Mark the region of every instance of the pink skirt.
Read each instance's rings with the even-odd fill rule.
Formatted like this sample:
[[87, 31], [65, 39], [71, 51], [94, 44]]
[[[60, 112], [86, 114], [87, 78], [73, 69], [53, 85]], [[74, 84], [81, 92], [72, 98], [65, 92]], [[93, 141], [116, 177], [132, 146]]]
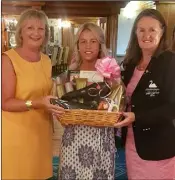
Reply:
[[131, 179], [136, 180], [142, 180], [140, 179], [146, 180], [171, 180], [175, 179], [175, 157], [168, 159], [157, 161], [149, 161], [141, 159], [138, 155], [136, 151], [134, 137], [132, 127], [128, 127], [128, 131], [126, 143], [126, 162], [128, 179], [131, 180]]

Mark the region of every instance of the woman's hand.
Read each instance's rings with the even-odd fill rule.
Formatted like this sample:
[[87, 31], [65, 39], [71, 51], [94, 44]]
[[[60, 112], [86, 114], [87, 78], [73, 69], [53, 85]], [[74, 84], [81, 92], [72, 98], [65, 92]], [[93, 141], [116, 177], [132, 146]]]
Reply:
[[58, 97], [51, 96], [47, 96], [41, 99], [42, 100], [33, 101], [33, 103], [32, 103], [34, 108], [38, 108], [43, 109], [47, 111], [52, 114], [53, 114], [57, 117], [59, 117], [63, 115], [65, 111], [65, 109], [57, 105], [54, 105], [50, 103], [50, 99], [53, 98], [57, 99], [56, 98]]
[[135, 121], [135, 114], [132, 112], [123, 112], [122, 114], [125, 118], [125, 119], [117, 123], [116, 123], [114, 127], [117, 128], [119, 128], [130, 125], [132, 123]]

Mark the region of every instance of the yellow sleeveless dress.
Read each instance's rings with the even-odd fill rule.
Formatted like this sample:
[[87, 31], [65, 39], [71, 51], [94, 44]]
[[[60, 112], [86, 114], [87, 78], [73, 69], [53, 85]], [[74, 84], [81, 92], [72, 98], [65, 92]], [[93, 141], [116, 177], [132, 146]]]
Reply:
[[[16, 179], [20, 180], [29, 179], [46, 179], [52, 176], [52, 122], [47, 113], [43, 110], [38, 110], [35, 109], [23, 112], [12, 112], [2, 111], [2, 179]], [[15, 98], [23, 100], [34, 100], [50, 94], [52, 84], [51, 79], [51, 62], [49, 58], [45, 55], [41, 53], [41, 57], [40, 61], [36, 62], [29, 62], [21, 58], [17, 52], [13, 49], [12, 49], [4, 53], [10, 58], [14, 68], [16, 75], [17, 81]]]

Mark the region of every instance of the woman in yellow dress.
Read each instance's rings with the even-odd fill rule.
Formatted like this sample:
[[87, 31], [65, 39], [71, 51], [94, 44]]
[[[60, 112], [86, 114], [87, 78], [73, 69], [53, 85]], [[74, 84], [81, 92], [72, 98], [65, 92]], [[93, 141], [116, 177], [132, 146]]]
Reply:
[[17, 25], [16, 34], [16, 38], [17, 48], [6, 51], [2, 56], [2, 179], [46, 179], [52, 176], [52, 122], [50, 118], [50, 114], [53, 113], [58, 116], [59, 116], [65, 111], [58, 106], [52, 105], [50, 103], [51, 96], [49, 96], [52, 84], [51, 77], [51, 62], [49, 58], [41, 52], [42, 47], [47, 43], [49, 31], [49, 28], [46, 15], [41, 11], [32, 9], [24, 12], [20, 17]]

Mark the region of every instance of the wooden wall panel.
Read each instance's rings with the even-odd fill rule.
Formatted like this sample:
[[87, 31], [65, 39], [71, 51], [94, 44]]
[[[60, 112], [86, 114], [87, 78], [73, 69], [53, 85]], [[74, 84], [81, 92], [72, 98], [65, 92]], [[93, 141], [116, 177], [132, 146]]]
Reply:
[[68, 62], [70, 62], [72, 55], [74, 47], [74, 38], [73, 29], [72, 27], [70, 28], [62, 28], [62, 46], [64, 47], [68, 46], [69, 47], [69, 51]]
[[100, 17], [105, 17], [111, 15], [118, 14], [118, 10], [126, 5], [126, 1], [75, 1], [20, 1], [2, 0], [2, 14], [19, 14], [25, 9], [33, 7], [36, 7], [45, 11], [47, 15], [53, 18], [53, 17], [64, 16], [72, 16], [74, 15], [79, 16], [83, 16], [87, 17], [89, 16]]
[[116, 51], [117, 26], [118, 22], [118, 15], [120, 11], [120, 8], [124, 8], [127, 3], [127, 1], [77, 1], [22, 1], [2, 0], [2, 14], [5, 15], [17, 15], [21, 14], [21, 12], [28, 8], [35, 8], [43, 10], [46, 13], [49, 18], [60, 18], [65, 19], [63, 18], [69, 19], [69, 17], [96, 17], [94, 18], [100, 17], [104, 17], [108, 19], [106, 24], [107, 42], [107, 46], [111, 51], [112, 49], [112, 55], [115, 55]]
[[118, 15], [111, 15], [113, 16], [108, 16], [107, 19], [107, 27], [106, 32], [107, 30], [106, 35], [106, 42], [107, 48], [111, 50], [112, 52], [112, 56], [114, 57], [116, 56], [117, 42], [116, 44], [117, 40], [117, 36], [118, 22]]
[[173, 3], [163, 3], [159, 2], [158, 4], [157, 2], [156, 8], [157, 6], [157, 10], [159, 10], [161, 12], [165, 19], [168, 27], [167, 30], [167, 35], [169, 43], [171, 42], [173, 29], [175, 25], [175, 2]]

